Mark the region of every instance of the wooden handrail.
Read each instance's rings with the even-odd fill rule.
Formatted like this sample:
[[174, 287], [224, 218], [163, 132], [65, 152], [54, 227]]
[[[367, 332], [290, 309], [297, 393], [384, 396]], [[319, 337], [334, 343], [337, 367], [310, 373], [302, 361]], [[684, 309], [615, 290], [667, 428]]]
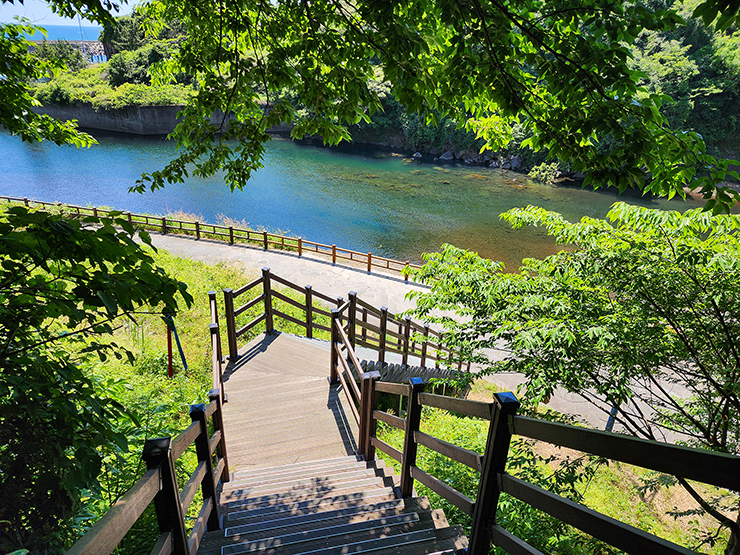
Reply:
[[[85, 207], [20, 198], [0, 195], [1, 200], [22, 203], [26, 206], [33, 204], [43, 206], [52, 206], [76, 217], [91, 215], [96, 217], [126, 215], [131, 224], [152, 227], [165, 233], [170, 232], [185, 234], [195, 234], [198, 240], [203, 236], [212, 236], [218, 239], [224, 238], [233, 244], [237, 240], [258, 244], [267, 249], [270, 244], [286, 249], [295, 250], [301, 255], [306, 250], [324, 256], [331, 257], [335, 264], [337, 258], [360, 262], [367, 261], [368, 271], [374, 268], [387, 270], [403, 275], [406, 268], [420, 269], [420, 265], [382, 257], [348, 249], [319, 243], [300, 238], [227, 226], [196, 221], [180, 220], [163, 216], [155, 216], [91, 207]], [[337, 252], [348, 253], [348, 257], [337, 256]], [[408, 280], [407, 274], [403, 277]]]
[[[401, 462], [401, 487], [404, 497], [413, 491], [413, 481], [417, 480], [471, 516], [473, 520], [468, 552], [472, 555], [488, 554], [491, 544], [505, 549], [510, 553], [537, 555], [541, 553], [496, 524], [495, 518], [500, 494], [506, 493], [621, 550], [631, 553], [660, 553], [687, 555], [694, 552], [592, 510], [505, 473], [509, 444], [513, 434], [528, 437], [618, 461], [737, 491], [740, 484], [740, 457], [663, 443], [515, 415], [520, 405], [512, 393], [496, 393], [494, 403], [489, 404], [424, 393], [423, 386], [412, 381], [408, 386], [379, 382], [374, 385], [374, 391], [398, 394], [405, 389], [409, 398], [406, 422], [399, 418], [377, 410], [377, 395], [363, 400], [371, 405], [360, 409], [361, 415], [367, 410], [374, 422], [380, 420], [399, 429], [404, 421], [404, 450], [399, 452], [372, 434], [366, 441]], [[418, 418], [422, 406], [429, 406], [491, 421], [485, 452], [481, 455], [419, 431]], [[481, 476], [476, 499], [472, 500], [432, 475], [418, 468], [415, 463], [415, 454], [418, 444], [479, 471]]]
[[[77, 541], [67, 553], [71, 555], [106, 555], [112, 553], [151, 503], [155, 501], [156, 513], [162, 534], [154, 547], [153, 553], [195, 553], [204, 533], [220, 528], [217, 493], [218, 483], [228, 481], [229, 476], [223, 425], [221, 395], [217, 388], [209, 392], [209, 404], [191, 405], [190, 415], [193, 423], [174, 439], [160, 438], [147, 440], [142, 455], [148, 470], [113, 506], [110, 510]], [[180, 493], [174, 463], [194, 443], [196, 448], [198, 464]], [[184, 515], [195, 497], [199, 485], [204, 499], [197, 519], [189, 535], [186, 531]], [[216, 431], [213, 437], [208, 437], [207, 418], [210, 418]], [[214, 454], [218, 461], [215, 470], [213, 463]]]

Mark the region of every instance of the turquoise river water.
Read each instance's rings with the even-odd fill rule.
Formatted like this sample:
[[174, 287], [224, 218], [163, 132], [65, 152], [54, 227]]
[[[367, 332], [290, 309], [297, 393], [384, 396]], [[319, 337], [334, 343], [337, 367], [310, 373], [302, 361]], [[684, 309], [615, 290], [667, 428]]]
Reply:
[[[588, 191], [570, 187], [553, 187], [533, 182], [520, 174], [485, 168], [417, 163], [398, 155], [377, 151], [349, 152], [296, 143], [276, 137], [268, 145], [263, 169], [259, 170], [244, 190], [231, 193], [219, 178], [195, 179], [142, 195], [127, 192], [141, 174], [162, 168], [176, 150], [172, 142], [160, 139], [97, 135], [100, 144], [87, 149], [49, 144], [28, 144], [0, 131], [0, 195], [84, 205], [110, 206], [117, 209], [160, 214], [182, 212], [198, 215], [203, 221], [217, 222], [222, 215], [258, 228], [284, 232], [325, 243], [402, 260], [419, 261], [421, 253], [439, 250], [441, 244], [450, 243], [479, 252], [483, 256], [505, 262], [508, 268], [516, 268], [523, 257], [548, 255], [558, 250], [553, 241], [538, 229], [513, 230], [498, 217], [509, 208], [539, 205], [573, 220], [586, 216], [603, 217], [618, 198], [613, 193]], [[683, 210], [699, 204], [625, 197], [630, 202], [653, 207]]]

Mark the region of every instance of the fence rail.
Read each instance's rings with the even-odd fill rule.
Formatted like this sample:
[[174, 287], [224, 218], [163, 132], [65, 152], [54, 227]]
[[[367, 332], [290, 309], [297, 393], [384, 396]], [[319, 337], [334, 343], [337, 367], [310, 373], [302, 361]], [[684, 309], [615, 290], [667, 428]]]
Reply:
[[[229, 481], [229, 471], [222, 415], [222, 395], [217, 388], [209, 392], [209, 404], [191, 405], [190, 412], [192, 424], [174, 439], [168, 437], [146, 440], [142, 455], [148, 470], [137, 483], [121, 497], [101, 519], [67, 551], [67, 555], [103, 555], [112, 553], [149, 505], [153, 502], [161, 534], [151, 553], [195, 555], [205, 532], [220, 529], [218, 489], [219, 483]], [[180, 491], [174, 463], [193, 445], [195, 446], [198, 464]], [[199, 489], [202, 493], [203, 502], [191, 530], [188, 535], [184, 516], [188, 511]], [[208, 426], [209, 420], [213, 431], [209, 432]]]
[[[419, 366], [424, 367], [431, 363], [437, 368], [443, 363], [457, 366], [458, 370], [463, 370], [463, 361], [453, 362], [458, 355], [442, 345], [441, 333], [405, 318], [401, 318], [388, 311], [387, 307], [377, 308], [360, 299], [355, 292], [350, 292], [346, 301], [342, 297], [334, 298], [314, 290], [310, 285], [303, 287], [272, 273], [269, 268], [263, 268], [261, 277], [237, 289], [224, 289], [224, 302], [230, 360], [235, 361], [239, 358], [239, 337], [264, 322], [265, 332], [272, 335], [274, 328], [274, 318], [279, 317], [303, 327], [307, 337], [313, 338], [316, 330], [333, 333], [334, 327], [322, 325], [315, 321], [316, 316], [332, 317], [334, 310], [326, 311], [322, 302], [328, 303], [338, 309], [343, 331], [354, 355], [354, 350], [358, 345], [377, 351], [379, 363], [385, 363], [387, 352], [401, 355], [403, 365], [410, 364], [412, 356], [419, 359]], [[241, 327], [237, 327], [237, 318], [250, 309], [262, 304], [263, 312]], [[292, 316], [279, 309], [273, 301], [275, 299], [303, 311], [303, 318]], [[275, 284], [298, 292], [303, 299], [295, 300], [275, 289]], [[259, 289], [259, 294], [249, 293]]]
[[[519, 403], [511, 393], [496, 394], [494, 403], [484, 403], [424, 393], [424, 383], [415, 377], [406, 385], [378, 382], [379, 376], [365, 373], [362, 377], [363, 404], [359, 411], [369, 419], [361, 425], [359, 445], [364, 456], [371, 460], [377, 448], [401, 463], [401, 492], [404, 497], [411, 495], [414, 481], [419, 481], [471, 517], [473, 521], [469, 546], [469, 555], [489, 554], [491, 545], [499, 546], [511, 554], [542, 554], [537, 550], [495, 523], [500, 493], [506, 493], [612, 546], [631, 554], [660, 554], [687, 555], [695, 552], [602, 514], [508, 474], [506, 468], [509, 445], [513, 435], [535, 439], [587, 453], [735, 491], [740, 490], [740, 457], [652, 441], [595, 430], [518, 416]], [[480, 454], [419, 431], [422, 406], [435, 407], [466, 416], [490, 421], [485, 453]], [[478, 492], [474, 500], [416, 466], [416, 451], [418, 444], [480, 472]], [[409, 399], [406, 419], [378, 410], [379, 392], [405, 395]], [[379, 439], [375, 433], [378, 420], [404, 431], [404, 449], [400, 451]]]
[[196, 221], [180, 220], [163, 216], [156, 216], [92, 207], [86, 207], [12, 197], [0, 195], [0, 199], [10, 202], [22, 203], [26, 206], [36, 205], [49, 206], [76, 217], [92, 216], [99, 217], [119, 215], [127, 219], [132, 225], [156, 230], [162, 233], [172, 232], [177, 234], [194, 235], [196, 239], [207, 238], [227, 241], [231, 244], [239, 242], [256, 244], [267, 250], [271, 247], [296, 252], [301, 256], [306, 252], [329, 258], [334, 265], [340, 260], [354, 263], [366, 267], [369, 274], [375, 268], [402, 275], [408, 281], [407, 269], [422, 267], [407, 261], [400, 261], [375, 255], [370, 252], [364, 253], [331, 245], [327, 245], [297, 237], [284, 236], [272, 233]]

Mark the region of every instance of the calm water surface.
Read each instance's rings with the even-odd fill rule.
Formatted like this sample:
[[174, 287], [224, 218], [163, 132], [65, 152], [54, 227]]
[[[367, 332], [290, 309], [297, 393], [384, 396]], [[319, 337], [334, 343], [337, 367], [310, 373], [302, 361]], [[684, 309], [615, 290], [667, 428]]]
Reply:
[[[273, 231], [282, 231], [316, 241], [403, 260], [419, 261], [421, 253], [439, 250], [441, 244], [448, 243], [474, 250], [514, 269], [524, 256], [544, 256], [558, 250], [553, 241], [538, 229], [512, 230], [498, 216], [512, 207], [541, 206], [574, 220], [586, 216], [603, 217], [618, 198], [613, 194], [537, 184], [518, 174], [497, 170], [416, 163], [397, 155], [376, 152], [346, 153], [276, 138], [268, 143], [264, 168], [257, 172], [245, 190], [232, 193], [219, 178], [193, 179], [153, 193], [137, 194], [127, 192], [141, 174], [162, 168], [175, 153], [174, 143], [160, 139], [99, 135], [99, 144], [87, 150], [49, 144], [27, 144], [0, 131], [0, 195], [84, 205], [103, 205], [123, 210], [163, 214], [180, 211], [197, 215], [204, 221], [217, 222], [222, 215]], [[653, 207], [684, 210], [697, 204], [627, 198], [631, 202]]]

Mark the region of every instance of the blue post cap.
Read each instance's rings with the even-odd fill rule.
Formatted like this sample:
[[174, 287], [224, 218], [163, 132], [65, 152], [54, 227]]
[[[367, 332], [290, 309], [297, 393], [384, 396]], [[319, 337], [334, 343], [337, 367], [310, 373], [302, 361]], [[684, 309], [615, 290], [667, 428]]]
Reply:
[[191, 404], [190, 407], [189, 414], [192, 415], [196, 413], [203, 412], [205, 412], [206, 405], [204, 404]]
[[409, 379], [409, 381], [411, 384], [412, 385], [423, 385], [424, 383], [423, 379], [419, 377], [413, 377]]
[[515, 395], [511, 392], [503, 392], [494, 394], [497, 402], [501, 408], [508, 407], [512, 407], [515, 411], [519, 406], [520, 404]]

